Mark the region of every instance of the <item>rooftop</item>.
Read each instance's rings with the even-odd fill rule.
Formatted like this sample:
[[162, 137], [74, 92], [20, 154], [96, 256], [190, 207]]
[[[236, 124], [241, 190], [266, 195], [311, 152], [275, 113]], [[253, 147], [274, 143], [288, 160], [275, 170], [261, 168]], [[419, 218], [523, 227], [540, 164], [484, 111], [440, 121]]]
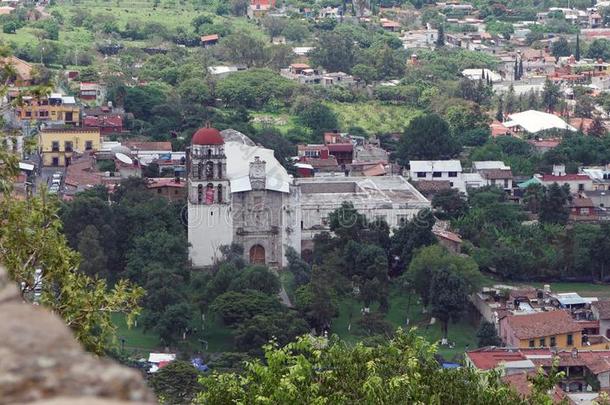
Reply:
[[531, 133], [535, 133], [546, 130], [557, 129], [569, 130], [575, 132], [576, 129], [557, 116], [552, 114], [534, 110], [526, 111], [509, 115], [509, 121], [505, 122], [504, 124], [507, 128], [520, 127], [527, 132]]
[[435, 172], [433, 171], [442, 172], [461, 172], [462, 168], [461, 164], [459, 160], [437, 160], [433, 161], [421, 160], [412, 160], [409, 162], [410, 166], [410, 170], [413, 172]]
[[581, 326], [566, 312], [562, 310], [545, 312], [531, 313], [524, 315], [507, 315], [507, 321], [513, 330], [516, 337], [520, 339], [530, 339], [561, 334], [581, 331]]

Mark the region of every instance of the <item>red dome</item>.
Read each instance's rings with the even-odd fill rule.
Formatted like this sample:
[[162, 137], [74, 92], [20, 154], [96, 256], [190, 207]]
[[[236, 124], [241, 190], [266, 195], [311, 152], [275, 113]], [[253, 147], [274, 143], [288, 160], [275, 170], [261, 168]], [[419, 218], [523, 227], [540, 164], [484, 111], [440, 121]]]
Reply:
[[196, 131], [192, 138], [192, 144], [201, 145], [217, 145], [224, 144], [224, 141], [220, 133], [217, 129], [209, 127], [205, 127]]

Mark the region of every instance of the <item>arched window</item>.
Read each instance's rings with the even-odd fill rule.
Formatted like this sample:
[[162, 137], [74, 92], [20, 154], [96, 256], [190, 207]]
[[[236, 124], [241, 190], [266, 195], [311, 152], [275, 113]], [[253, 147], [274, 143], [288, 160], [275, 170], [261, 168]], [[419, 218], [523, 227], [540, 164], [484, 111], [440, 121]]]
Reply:
[[205, 199], [205, 203], [208, 205], [210, 205], [214, 203], [214, 187], [212, 183], [208, 183], [206, 187]]
[[207, 157], [210, 158], [212, 157], [212, 149], [208, 149], [207, 152]]
[[198, 197], [198, 203], [203, 203], [203, 185], [201, 184], [199, 184], [197, 189]]
[[220, 183], [217, 187], [217, 201], [218, 203], [222, 203], [223, 201], [223, 188], [221, 184]]
[[214, 178], [214, 165], [212, 161], [208, 161], [207, 163], [206, 161], [205, 175], [207, 180], [210, 180]]
[[223, 174], [222, 173], [223, 169], [222, 168], [222, 162], [218, 162], [217, 167], [217, 176], [218, 178], [222, 178]]
[[203, 162], [200, 161], [198, 164], [198, 168], [197, 175], [198, 179], [202, 179], [203, 175]]

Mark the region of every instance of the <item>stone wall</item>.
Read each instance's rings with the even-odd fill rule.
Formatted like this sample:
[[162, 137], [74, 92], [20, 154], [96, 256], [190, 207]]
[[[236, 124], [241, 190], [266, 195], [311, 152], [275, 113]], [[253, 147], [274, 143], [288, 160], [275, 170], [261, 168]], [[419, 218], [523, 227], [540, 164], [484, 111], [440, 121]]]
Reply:
[[23, 302], [14, 283], [9, 279], [4, 269], [0, 268], [0, 404], [80, 404], [101, 405], [124, 404], [151, 404], [156, 402], [155, 398], [148, 388], [139, 372], [119, 365], [109, 359], [97, 358], [84, 351], [61, 319], [44, 308], [31, 305]]

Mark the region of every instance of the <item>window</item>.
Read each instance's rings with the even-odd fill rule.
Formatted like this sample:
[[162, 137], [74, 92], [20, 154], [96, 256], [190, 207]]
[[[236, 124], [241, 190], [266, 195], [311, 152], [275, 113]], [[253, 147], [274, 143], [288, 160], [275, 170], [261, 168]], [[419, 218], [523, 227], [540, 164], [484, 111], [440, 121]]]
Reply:
[[197, 189], [198, 199], [198, 203], [200, 203], [200, 205], [203, 201], [203, 185], [201, 184], [199, 184]]
[[198, 164], [197, 175], [198, 179], [202, 179], [203, 175], [203, 162], [199, 162]]
[[396, 216], [397, 220], [397, 224], [398, 226], [402, 226], [404, 224], [408, 221], [408, 216], [404, 214], [397, 214]]
[[504, 189], [509, 188], [509, 181], [508, 179], [504, 179], [504, 188], [506, 188]]
[[209, 180], [213, 179], [214, 175], [214, 166], [213, 162], [209, 161], [207, 163], [206, 161], [205, 173], [206, 179]]
[[541, 338], [539, 341], [539, 346], [541, 347], [545, 347], [546, 345], [545, 338]]
[[433, 172], [433, 176], [434, 178], [438, 178], [442, 177], [442, 172]]
[[53, 141], [52, 144], [52, 151], [54, 152], [58, 152], [59, 150], [59, 141]]
[[587, 208], [580, 208], [579, 213], [581, 215], [587, 215], [589, 213], [589, 209]]
[[218, 162], [217, 167], [217, 176], [218, 178], [222, 178], [223, 174], [222, 176], [222, 162]]
[[52, 166], [59, 166], [59, 158], [57, 157], [53, 157], [52, 160]]
[[161, 188], [157, 188], [157, 193], [160, 194], [162, 193], [162, 189]]
[[535, 347], [535, 342], [532, 338], [532, 340], [529, 340], [529, 347], [531, 348]]
[[91, 141], [86, 141], [85, 144], [85, 150], [92, 150], [93, 148], [93, 142]]
[[556, 338], [557, 337], [554, 336], [550, 337], [550, 345], [551, 347], [555, 347], [556, 345]]
[[417, 177], [420, 178], [425, 178], [426, 176], [426, 172], [417, 172]]
[[217, 199], [218, 203], [222, 203], [223, 201], [223, 188], [221, 184], [220, 183], [217, 187]]
[[584, 191], [584, 185], [583, 183], [579, 183], [578, 186], [578, 191]]
[[32, 116], [32, 112], [28, 110], [26, 110], [25, 113], [25, 117], [30, 117]]
[[573, 336], [572, 334], [568, 334], [567, 337], [567, 344], [568, 346], [572, 346], [573, 344]]
[[64, 148], [65, 152], [73, 152], [73, 143], [70, 141], [66, 141], [64, 145]]
[[448, 172], [448, 177], [455, 177], [453, 178], [457, 177], [457, 172], [453, 171], [455, 172]]

